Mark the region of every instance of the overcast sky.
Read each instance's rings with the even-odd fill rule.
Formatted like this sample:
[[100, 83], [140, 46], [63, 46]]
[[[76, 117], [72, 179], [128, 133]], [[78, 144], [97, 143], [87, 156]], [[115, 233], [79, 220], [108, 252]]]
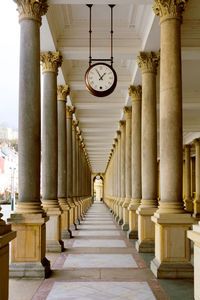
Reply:
[[11, 0], [7, 0], [5, 1], [1, 1], [0, 20], [0, 30], [1, 34], [0, 41], [0, 55], [1, 59], [0, 84], [0, 126], [5, 125], [6, 127], [10, 127], [17, 130], [18, 116], [18, 98], [19, 58], [19, 31], [20, 29], [18, 21], [18, 12], [16, 11], [17, 5]]

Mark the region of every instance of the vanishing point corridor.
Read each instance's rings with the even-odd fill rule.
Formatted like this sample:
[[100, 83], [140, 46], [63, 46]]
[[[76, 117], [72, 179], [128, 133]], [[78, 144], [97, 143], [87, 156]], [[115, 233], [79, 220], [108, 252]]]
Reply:
[[[95, 202], [88, 211], [84, 219], [78, 227], [78, 230], [73, 231], [74, 238], [65, 241], [65, 251], [60, 254], [56, 254], [56, 258], [52, 268], [52, 275], [43, 281], [35, 282], [38, 286], [34, 295], [30, 295], [31, 287], [25, 292], [24, 297], [20, 294], [20, 299], [47, 300], [122, 300], [130, 300], [137, 299], [144, 300], [163, 299], [161, 300], [169, 299], [158, 282], [141, 257], [126, 237], [124, 233], [113, 219], [112, 215], [107, 207], [101, 202]], [[11, 287], [13, 290], [13, 284], [11, 280]], [[10, 293], [11, 299], [14, 299]]]

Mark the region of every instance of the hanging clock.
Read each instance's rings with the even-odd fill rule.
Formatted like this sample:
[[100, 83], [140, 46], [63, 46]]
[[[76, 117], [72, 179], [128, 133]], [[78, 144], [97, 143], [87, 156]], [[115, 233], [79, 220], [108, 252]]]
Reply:
[[[113, 7], [116, 5], [108, 4], [111, 9], [111, 32], [110, 30], [111, 38], [111, 58], [109, 59], [94, 59], [92, 58], [91, 47], [91, 36], [92, 32], [91, 27], [91, 10], [93, 5], [91, 4], [87, 4], [90, 10], [89, 35], [89, 67], [86, 72], [85, 75], [85, 82], [86, 86], [91, 94], [98, 97], [103, 97], [107, 96], [113, 92], [117, 84], [117, 75], [113, 67]], [[110, 65], [105, 62], [110, 62]], [[98, 63], [93, 64], [91, 63], [96, 62]]]
[[103, 97], [107, 96], [113, 92], [116, 86], [117, 82], [117, 75], [113, 67], [105, 63], [98, 63], [91, 65], [88, 69], [85, 74], [85, 82], [86, 86], [91, 94], [98, 97]]

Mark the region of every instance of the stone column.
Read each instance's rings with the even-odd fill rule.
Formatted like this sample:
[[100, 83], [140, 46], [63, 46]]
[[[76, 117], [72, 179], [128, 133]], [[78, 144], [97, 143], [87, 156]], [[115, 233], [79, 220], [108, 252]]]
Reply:
[[115, 158], [114, 157], [115, 161], [115, 185], [114, 183], [115, 188], [115, 192], [113, 202], [114, 200], [114, 209], [113, 214], [115, 218], [117, 215], [117, 208], [118, 192], [118, 139], [116, 138], [114, 139], [115, 145], [115, 150], [114, 154]]
[[64, 247], [63, 241], [61, 239], [61, 211], [58, 200], [58, 137], [57, 114], [57, 79], [58, 67], [61, 66], [62, 58], [59, 54], [59, 52], [52, 52], [42, 52], [40, 58], [41, 58], [43, 75], [43, 115], [42, 138], [42, 201], [43, 207], [49, 217], [49, 222], [47, 223], [46, 236], [47, 245], [46, 246], [46, 250], [52, 252], [61, 252]]
[[72, 116], [75, 111], [75, 107], [73, 106], [67, 106], [66, 109], [66, 118], [67, 138], [67, 200], [70, 206], [70, 228], [74, 230], [75, 228], [76, 230], [76, 226], [75, 222], [76, 218], [75, 216], [76, 208], [75, 204], [73, 200], [73, 163], [72, 158], [73, 160], [72, 149]]
[[119, 218], [118, 222], [120, 226], [121, 225], [123, 224], [123, 208], [122, 206], [125, 200], [125, 195], [126, 197], [125, 190], [125, 183], [126, 179], [125, 166], [125, 160], [126, 142], [126, 121], [121, 120], [119, 123], [120, 124], [121, 134], [121, 168], [120, 166], [121, 174], [121, 183], [120, 181], [121, 189], [121, 196], [119, 204]]
[[137, 211], [138, 217], [138, 240], [136, 244], [136, 249], [140, 252], [154, 252], [155, 226], [151, 219], [151, 217], [157, 209], [157, 123], [156, 100], [156, 76], [159, 59], [159, 53], [153, 52], [141, 52], [138, 58], [138, 64], [142, 71], [142, 142], [142, 149], [141, 147], [142, 155], [142, 201]]
[[125, 191], [126, 197], [124, 202], [122, 206], [123, 208], [123, 223], [122, 228], [124, 231], [128, 231], [129, 229], [129, 214], [128, 207], [130, 203], [131, 199], [131, 186], [132, 184], [131, 177], [131, 131], [132, 107], [124, 107], [124, 111], [126, 120], [126, 141], [125, 164], [126, 179], [125, 184]]
[[152, 218], [155, 225], [155, 258], [151, 263], [151, 269], [157, 278], [189, 278], [193, 277], [193, 268], [190, 262], [190, 243], [186, 236], [186, 232], [193, 222], [191, 215], [186, 213], [183, 206], [182, 193], [182, 170], [183, 166], [182, 143], [182, 89], [181, 66], [181, 36], [180, 29], [182, 13], [185, 5], [186, 0], [174, 1], [168, 0], [164, 1], [156, 0], [153, 8], [155, 13], [160, 16], [161, 36], [160, 88], [160, 172], [161, 198], [158, 209]]
[[76, 203], [78, 202], [77, 187], [78, 182], [77, 175], [77, 162], [78, 164], [77, 157], [77, 147], [76, 142], [77, 144], [76, 135], [76, 129], [79, 123], [78, 120], [73, 120], [72, 123], [72, 150], [73, 160], [72, 158], [73, 164], [73, 199], [74, 203]]
[[60, 84], [57, 88], [58, 110], [58, 199], [60, 206], [62, 210], [61, 219], [61, 237], [66, 239], [72, 236], [71, 232], [69, 229], [69, 213], [70, 207], [67, 202], [67, 188], [66, 184], [67, 172], [67, 148], [66, 137], [66, 98], [69, 93], [69, 85], [64, 86]]
[[132, 100], [132, 166], [132, 194], [131, 201], [128, 208], [129, 212], [129, 227], [128, 238], [133, 239], [138, 238], [138, 216], [136, 212], [140, 204], [142, 195], [141, 186], [141, 108], [142, 92], [142, 88], [139, 84], [138, 86], [130, 86], [129, 90], [129, 94]]
[[117, 162], [118, 166], [117, 165], [118, 171], [117, 185], [118, 187], [117, 200], [116, 207], [117, 205], [116, 210], [116, 221], [120, 220], [119, 219], [119, 216], [120, 204], [119, 204], [121, 200], [121, 170], [120, 172], [121, 166], [121, 131], [119, 130], [117, 131], [118, 145], [118, 158]]
[[[41, 127], [40, 104], [40, 34], [41, 16], [47, 12], [47, 1], [35, 1], [15, 0], [18, 6], [20, 29], [20, 64], [19, 87], [19, 186], [19, 198], [15, 212], [11, 216], [8, 222], [12, 224], [12, 229], [18, 231], [17, 238], [12, 242], [11, 251], [10, 277], [27, 277], [44, 278], [50, 273], [50, 263], [45, 257], [46, 240], [45, 239], [46, 223], [48, 218], [42, 208], [40, 198], [40, 166], [41, 136], [40, 131]], [[8, 287], [8, 242], [14, 238], [15, 234], [11, 232], [9, 224], [8, 226], [2, 221], [0, 221], [1, 231], [0, 263], [2, 276], [1, 277], [0, 294], [3, 299], [7, 299]]]
[[194, 140], [195, 148], [195, 182], [196, 190], [194, 202], [194, 212], [193, 217], [198, 218], [200, 218], [200, 139], [196, 139]]
[[191, 145], [185, 145], [184, 149], [185, 155], [185, 196], [184, 200], [185, 210], [192, 213], [193, 211], [193, 201], [191, 195], [191, 160], [190, 155], [191, 149]]

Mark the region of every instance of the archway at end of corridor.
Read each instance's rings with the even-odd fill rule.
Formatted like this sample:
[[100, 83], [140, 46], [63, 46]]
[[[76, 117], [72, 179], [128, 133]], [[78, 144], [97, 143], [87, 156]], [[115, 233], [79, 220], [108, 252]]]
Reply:
[[94, 176], [93, 181], [93, 198], [95, 202], [98, 202], [103, 201], [104, 189], [104, 178], [99, 174], [98, 174]]

